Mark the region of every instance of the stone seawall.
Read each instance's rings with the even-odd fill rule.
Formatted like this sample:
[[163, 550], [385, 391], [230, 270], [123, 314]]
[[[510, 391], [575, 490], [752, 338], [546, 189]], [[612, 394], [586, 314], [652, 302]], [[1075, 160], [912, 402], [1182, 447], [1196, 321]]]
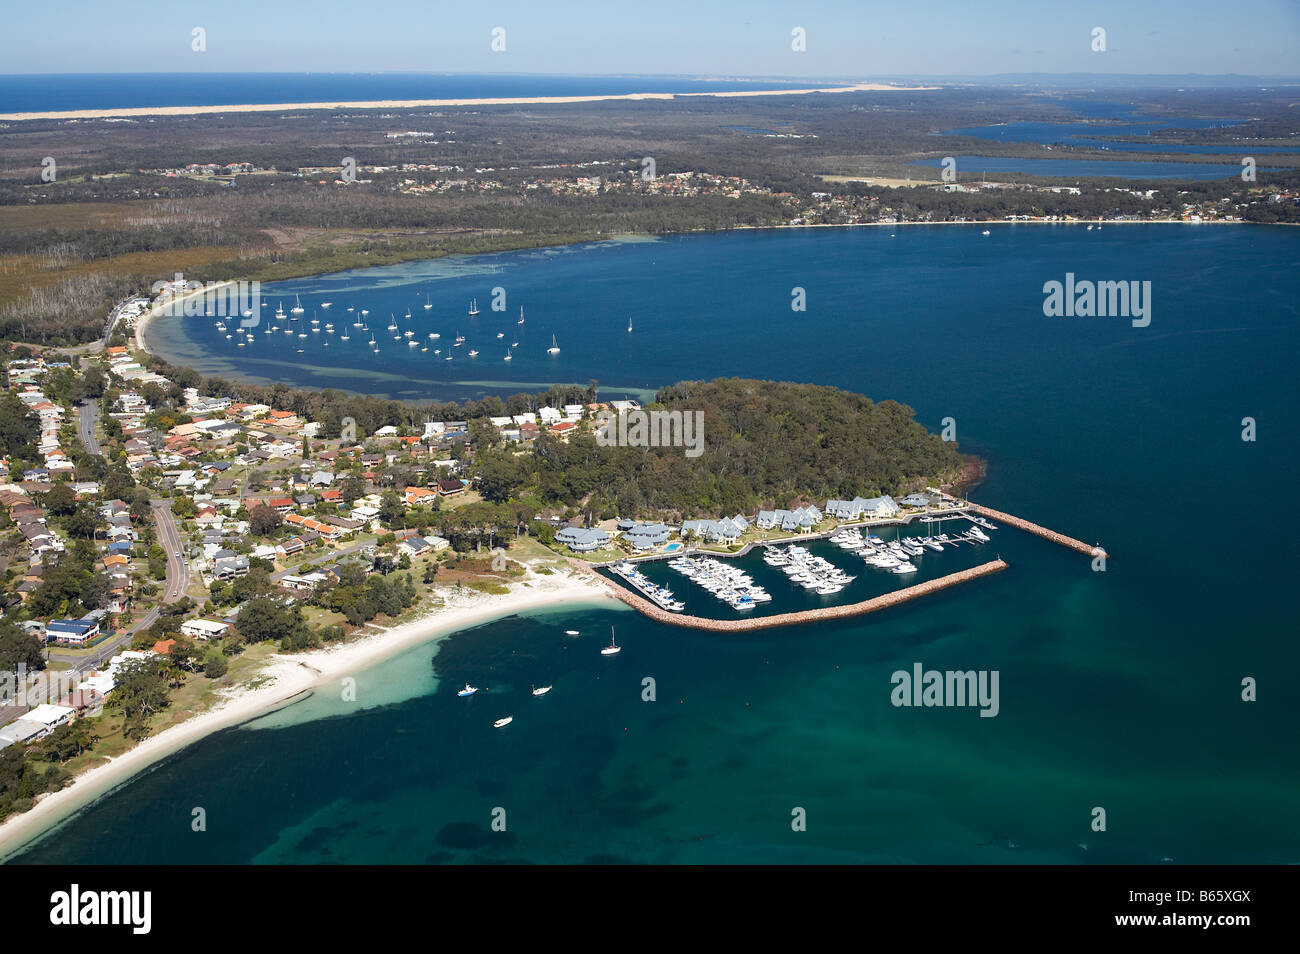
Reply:
[[577, 561], [571, 563], [593, 574], [605, 584], [613, 596], [646, 616], [666, 624], [704, 630], [730, 632], [764, 629], [851, 617], [881, 610], [1005, 569], [1008, 563], [998, 559], [984, 564], [857, 603], [769, 616], [722, 620], [683, 615], [664, 610], [644, 598], [596, 572], [588, 566]]
[[1082, 542], [1015, 516], [979, 505], [971, 504], [972, 510], [991, 519], [995, 519], [1058, 544], [1075, 550], [1089, 556], [1108, 556], [1105, 550], [1098, 545], [1089, 545]]

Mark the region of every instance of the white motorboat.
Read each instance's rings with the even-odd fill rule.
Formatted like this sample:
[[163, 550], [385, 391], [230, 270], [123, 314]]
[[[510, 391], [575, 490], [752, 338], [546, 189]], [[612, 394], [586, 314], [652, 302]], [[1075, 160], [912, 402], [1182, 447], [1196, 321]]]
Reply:
[[979, 542], [989, 542], [990, 538], [978, 527], [973, 527], [968, 531], [968, 535]]
[[542, 696], [550, 692], [553, 686], [536, 687], [532, 687], [532, 693], [535, 696]]
[[565, 631], [565, 634], [569, 636], [578, 636], [580, 631], [571, 629]]
[[471, 696], [477, 692], [478, 688], [467, 683], [463, 689], [458, 691], [457, 694], [460, 697], [466, 697]]
[[494, 728], [500, 728], [510, 724], [513, 720], [512, 715], [495, 720], [493, 724]]

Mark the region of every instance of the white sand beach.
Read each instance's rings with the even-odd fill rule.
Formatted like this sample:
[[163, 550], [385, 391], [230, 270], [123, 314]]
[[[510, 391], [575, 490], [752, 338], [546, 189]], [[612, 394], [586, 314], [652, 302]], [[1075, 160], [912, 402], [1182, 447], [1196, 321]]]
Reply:
[[314, 110], [360, 110], [529, 105], [557, 105], [612, 101], [643, 101], [710, 96], [724, 98], [841, 93], [871, 91], [920, 91], [940, 89], [932, 86], [900, 86], [881, 84], [861, 83], [842, 87], [677, 93], [642, 93], [572, 96], [460, 99], [395, 100], [258, 104], [133, 107], [0, 114], [0, 121], [112, 119], [158, 116], [173, 116]]
[[165, 757], [218, 730], [249, 721], [315, 689], [354, 674], [404, 650], [497, 618], [544, 607], [612, 600], [606, 588], [590, 576], [558, 572], [548, 576], [529, 571], [522, 581], [511, 584], [509, 594], [490, 596], [469, 591], [441, 590], [445, 605], [423, 617], [340, 646], [294, 655], [274, 655], [255, 678], [256, 687], [240, 686], [227, 691], [225, 701], [145, 740], [133, 749], [79, 775], [64, 789], [45, 795], [27, 812], [9, 816], [0, 826], [0, 861], [12, 854], [92, 802]]

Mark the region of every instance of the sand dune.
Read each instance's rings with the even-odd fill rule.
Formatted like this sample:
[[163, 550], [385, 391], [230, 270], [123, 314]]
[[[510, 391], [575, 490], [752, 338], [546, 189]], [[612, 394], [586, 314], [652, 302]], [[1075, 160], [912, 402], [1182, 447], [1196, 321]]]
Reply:
[[142, 107], [15, 113], [0, 114], [0, 121], [15, 121], [61, 119], [95, 119], [291, 111], [312, 110], [359, 110], [526, 105], [555, 105], [609, 101], [671, 100], [677, 98], [708, 96], [729, 98], [871, 91], [907, 91], [932, 90], [940, 87], [908, 87], [879, 84], [862, 83], [842, 87], [710, 92], [706, 93], [648, 93], [510, 98], [446, 99], [215, 105]]

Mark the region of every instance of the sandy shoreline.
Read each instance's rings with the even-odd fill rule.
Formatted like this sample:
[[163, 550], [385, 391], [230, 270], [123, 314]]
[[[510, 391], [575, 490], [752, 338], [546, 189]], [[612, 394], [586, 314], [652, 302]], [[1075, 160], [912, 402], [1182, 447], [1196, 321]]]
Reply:
[[312, 102], [306, 103], [245, 104], [94, 109], [0, 114], [1, 121], [18, 121], [64, 119], [97, 119], [157, 116], [182, 116], [237, 113], [274, 112], [290, 110], [390, 109], [499, 106], [506, 105], [557, 105], [613, 101], [667, 101], [679, 98], [706, 97], [734, 98], [874, 91], [929, 91], [941, 88], [928, 86], [907, 87], [882, 84], [861, 83], [842, 87], [675, 93], [644, 93], [538, 97]]
[[529, 573], [523, 582], [511, 584], [509, 595], [487, 596], [467, 591], [459, 595], [442, 591], [446, 605], [421, 618], [344, 645], [300, 654], [272, 656], [255, 678], [268, 680], [256, 688], [234, 687], [221, 704], [148, 738], [124, 754], [76, 776], [65, 789], [43, 796], [29, 812], [9, 816], [0, 826], [0, 861], [4, 860], [103, 795], [160, 760], [214, 732], [261, 716], [326, 684], [358, 672], [413, 646], [433, 641], [478, 624], [531, 609], [608, 600], [617, 606], [601, 583], [560, 572], [549, 576]]

